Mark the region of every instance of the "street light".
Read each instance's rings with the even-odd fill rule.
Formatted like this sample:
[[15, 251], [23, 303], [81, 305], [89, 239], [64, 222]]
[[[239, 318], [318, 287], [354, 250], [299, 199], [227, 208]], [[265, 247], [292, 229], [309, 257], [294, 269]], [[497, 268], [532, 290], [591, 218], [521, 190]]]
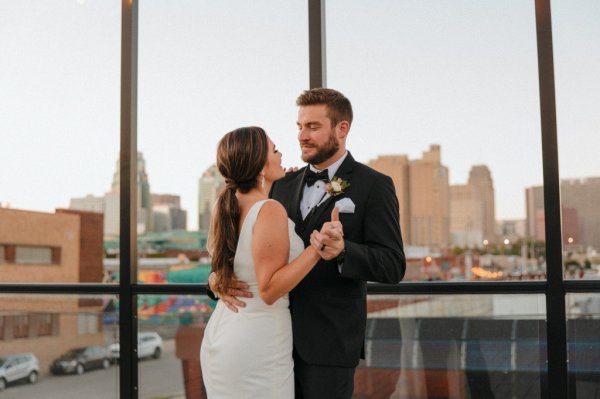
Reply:
[[507, 253], [507, 250], [510, 244], [510, 240], [507, 238], [505, 238], [503, 242], [504, 244], [504, 254], [506, 257]]

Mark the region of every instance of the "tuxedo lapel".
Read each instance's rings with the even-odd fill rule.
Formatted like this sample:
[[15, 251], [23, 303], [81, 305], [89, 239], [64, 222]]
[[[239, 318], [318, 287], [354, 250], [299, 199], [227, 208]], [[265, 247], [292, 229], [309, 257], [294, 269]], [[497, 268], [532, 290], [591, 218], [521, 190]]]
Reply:
[[[316, 207], [312, 216], [307, 216], [307, 218], [304, 222], [304, 226], [302, 230], [304, 236], [310, 235], [313, 229], [319, 229], [324, 222], [330, 220], [330, 213], [333, 208], [333, 204], [346, 195], [341, 194], [334, 197], [331, 196], [322, 202], [320, 205]], [[350, 153], [348, 153], [347, 157], [337, 170], [335, 177], [348, 181], [350, 183], [353, 164], [355, 162]], [[324, 212], [329, 209], [329, 213]]]
[[301, 225], [303, 221], [301, 212], [300, 207], [300, 203], [302, 196], [304, 185], [304, 180], [306, 171], [309, 167], [305, 167], [303, 171], [296, 176], [290, 186], [291, 190], [291, 201], [287, 205], [287, 211], [289, 216], [294, 222], [297, 226]]

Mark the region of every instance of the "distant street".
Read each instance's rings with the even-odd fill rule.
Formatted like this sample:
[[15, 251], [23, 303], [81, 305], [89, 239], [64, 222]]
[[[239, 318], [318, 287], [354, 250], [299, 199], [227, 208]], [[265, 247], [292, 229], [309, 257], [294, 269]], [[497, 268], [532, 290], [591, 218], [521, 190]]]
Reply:
[[[5, 391], [0, 393], [0, 399], [119, 399], [119, 393], [118, 377], [119, 370], [118, 365], [105, 370], [99, 369], [89, 371], [80, 376], [74, 375], [56, 376], [45, 373], [36, 384], [32, 385], [25, 383], [11, 384]], [[140, 399], [180, 399], [184, 397], [184, 391], [181, 363], [174, 355], [174, 340], [165, 340], [163, 354], [159, 360], [147, 359], [139, 361]]]

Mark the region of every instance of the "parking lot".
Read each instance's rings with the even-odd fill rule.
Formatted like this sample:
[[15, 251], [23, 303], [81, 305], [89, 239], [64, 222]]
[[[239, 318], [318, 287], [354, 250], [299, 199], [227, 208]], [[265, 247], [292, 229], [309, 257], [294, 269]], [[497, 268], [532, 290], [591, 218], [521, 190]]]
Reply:
[[[19, 383], [8, 386], [0, 395], [1, 399], [79, 399], [83, 398], [106, 399], [119, 399], [119, 387], [118, 383], [119, 375], [118, 365], [114, 365], [107, 369], [92, 370], [81, 375], [54, 376], [44, 372], [36, 384]], [[181, 363], [174, 355], [174, 339], [164, 339], [163, 355], [158, 359], [144, 359], [139, 362], [140, 398], [146, 399], [163, 398], [179, 399], [184, 397], [183, 381]]]

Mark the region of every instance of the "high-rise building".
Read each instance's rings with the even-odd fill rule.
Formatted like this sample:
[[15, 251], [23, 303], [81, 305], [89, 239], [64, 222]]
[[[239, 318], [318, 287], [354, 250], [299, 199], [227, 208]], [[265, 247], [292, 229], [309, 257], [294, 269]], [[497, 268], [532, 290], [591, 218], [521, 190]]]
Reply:
[[573, 244], [577, 245], [582, 243], [581, 236], [580, 237], [579, 219], [577, 209], [564, 206], [563, 205], [561, 210], [562, 230], [562, 238], [564, 244]]
[[212, 165], [204, 172], [199, 180], [198, 209], [198, 229], [201, 231], [208, 231], [210, 224], [213, 206], [219, 194], [222, 190], [225, 184], [224, 179], [218, 171], [216, 165]]
[[424, 152], [421, 159], [411, 160], [405, 155], [391, 155], [381, 156], [368, 163], [374, 169], [391, 177], [394, 183], [400, 206], [400, 220], [403, 237], [406, 243], [412, 245], [435, 247], [446, 247], [449, 243], [449, 199], [448, 168], [441, 164], [440, 145], [432, 145], [429, 150]]
[[[112, 191], [105, 194], [105, 202], [104, 225], [104, 235], [112, 237], [120, 235], [120, 195], [118, 191]], [[139, 221], [139, 214], [138, 219]]]
[[[142, 153], [138, 153], [137, 200], [137, 232], [141, 234], [152, 231], [159, 232], [175, 230], [187, 230], [187, 212], [181, 208], [180, 196], [171, 194], [151, 194]], [[111, 190], [101, 197], [91, 195], [81, 198], [74, 198], [70, 200], [70, 209], [96, 212], [104, 214], [104, 234], [109, 237], [119, 236], [120, 221], [120, 176], [119, 172], [120, 162], [117, 160], [117, 169], [113, 176]]]
[[80, 198], [73, 198], [70, 200], [69, 209], [85, 211], [101, 213], [104, 213], [105, 199], [102, 195], [97, 197], [93, 195], [89, 194], [84, 197]]
[[186, 230], [187, 224], [187, 212], [180, 207], [180, 196], [169, 194], [151, 194], [151, 198], [153, 217], [153, 232], [163, 232], [175, 230]]
[[535, 186], [526, 188], [525, 194], [526, 198], [526, 232], [527, 236], [536, 240], [541, 241], [545, 240], [544, 206], [544, 201], [543, 186]]
[[[591, 247], [597, 250], [600, 249], [600, 208], [596, 205], [600, 199], [600, 177], [593, 177], [584, 179], [567, 179], [561, 180], [561, 212], [562, 234], [563, 243], [577, 245], [584, 247]], [[527, 235], [538, 240], [545, 240], [544, 207], [544, 198], [542, 185], [526, 188], [527, 226]]]
[[469, 184], [463, 185], [454, 185], [450, 186], [450, 230], [451, 244], [456, 246], [465, 247], [480, 247], [484, 241], [483, 222], [483, 210], [484, 204], [479, 198], [473, 186]]
[[179, 195], [169, 194], [159, 194], [151, 193], [151, 205], [172, 205], [177, 207], [181, 207], [181, 201]]
[[[581, 245], [584, 247], [591, 247], [600, 251], [600, 208], [598, 204], [600, 201], [600, 177], [592, 177], [583, 179], [565, 179], [561, 181], [561, 200], [563, 207], [563, 237], [568, 239], [565, 235], [565, 227], [569, 227], [573, 222], [569, 222], [565, 220], [565, 216], [569, 216], [577, 220], [578, 233], [579, 237], [573, 239], [572, 244]], [[571, 208], [576, 211], [576, 214], [565, 212], [565, 208]]]
[[441, 150], [439, 145], [431, 145], [429, 151], [424, 151], [421, 159], [411, 160], [409, 166], [409, 188], [410, 220], [410, 240], [413, 245], [433, 247], [445, 247], [449, 245], [449, 183], [448, 168], [441, 164]]
[[[142, 153], [138, 151], [137, 160], [137, 229], [138, 233], [143, 233], [147, 231], [152, 231], [152, 216], [150, 190], [149, 180], [146, 171], [146, 164]], [[112, 197], [116, 194], [116, 199], [119, 200], [120, 184], [120, 160], [117, 160], [116, 170], [114, 174], [110, 193], [106, 193]], [[116, 224], [118, 227], [119, 213], [119, 206], [117, 201], [116, 215], [112, 213], [105, 216], [108, 217], [116, 217], [116, 222], [110, 222], [111, 225]], [[109, 234], [108, 229], [105, 233]], [[115, 198], [110, 199], [114, 201]]]
[[450, 224], [451, 240], [453, 245], [482, 247], [484, 239], [486, 244], [496, 242], [495, 229], [495, 206], [493, 182], [489, 168], [484, 165], [476, 165], [471, 168], [468, 184], [462, 185], [451, 185], [450, 190]]
[[482, 215], [482, 226], [484, 238], [491, 242], [495, 242], [495, 226], [496, 222], [495, 209], [495, 196], [492, 176], [489, 168], [485, 165], [476, 165], [471, 168], [468, 184], [474, 187], [476, 193], [479, 199], [483, 204]]
[[410, 229], [410, 220], [409, 187], [409, 158], [405, 155], [383, 155], [369, 162], [369, 166], [376, 170], [389, 176], [392, 178], [399, 203], [399, 210], [401, 231], [403, 235], [403, 239], [408, 243], [409, 238], [407, 235]]
[[497, 223], [497, 231], [496, 235], [501, 237], [502, 241], [507, 238], [510, 242], [514, 242], [518, 240], [526, 237], [526, 219], [514, 219], [512, 220], [499, 220]]

